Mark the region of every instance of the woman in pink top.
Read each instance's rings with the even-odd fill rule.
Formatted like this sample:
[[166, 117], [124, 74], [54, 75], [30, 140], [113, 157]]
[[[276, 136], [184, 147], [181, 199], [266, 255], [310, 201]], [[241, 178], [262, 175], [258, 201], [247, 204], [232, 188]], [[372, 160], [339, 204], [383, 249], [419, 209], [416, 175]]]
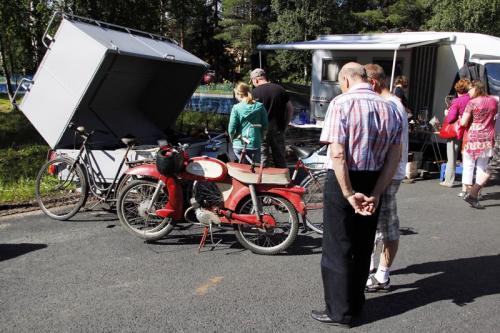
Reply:
[[[463, 155], [463, 168], [462, 183], [467, 187], [467, 193], [463, 198], [475, 208], [481, 208], [478, 199], [478, 193], [490, 177], [488, 170], [488, 163], [493, 154], [495, 131], [495, 117], [497, 113], [498, 107], [496, 99], [486, 94], [485, 84], [479, 81], [473, 81], [469, 92], [471, 99], [465, 110], [460, 124], [465, 128], [470, 122], [470, 125], [467, 136], [467, 141], [464, 146]], [[474, 170], [476, 174], [476, 181], [473, 185]]]
[[[466, 79], [460, 79], [454, 86], [456, 92], [458, 97], [453, 99], [449, 108], [445, 111], [446, 117], [443, 123], [454, 123], [460, 119], [470, 99], [468, 92], [470, 85], [470, 81]], [[448, 187], [453, 187], [455, 179], [455, 173], [457, 157], [461, 146], [462, 137], [452, 138], [447, 140], [447, 162], [445, 174], [445, 180], [439, 184]]]

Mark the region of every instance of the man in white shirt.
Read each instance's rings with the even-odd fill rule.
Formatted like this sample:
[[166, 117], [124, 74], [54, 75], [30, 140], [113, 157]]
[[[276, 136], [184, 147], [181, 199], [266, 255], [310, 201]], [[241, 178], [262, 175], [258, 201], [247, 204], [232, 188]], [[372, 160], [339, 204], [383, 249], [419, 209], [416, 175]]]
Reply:
[[[383, 68], [376, 64], [369, 64], [364, 67], [367, 73], [368, 79], [372, 86], [374, 91], [395, 105], [397, 110], [401, 117], [402, 121], [402, 135], [401, 142], [402, 146], [401, 159], [391, 183], [386, 189], [381, 199], [374, 250], [372, 254], [370, 268], [370, 273], [365, 290], [367, 292], [389, 291], [390, 285], [390, 268], [395, 258], [398, 249], [399, 241], [399, 219], [397, 213], [397, 209], [396, 194], [402, 181], [405, 177], [405, 171], [408, 158], [408, 116], [405, 108], [398, 97], [390, 92], [387, 86], [386, 77]], [[379, 262], [379, 266], [375, 270], [375, 260], [377, 245], [380, 241], [383, 244]]]

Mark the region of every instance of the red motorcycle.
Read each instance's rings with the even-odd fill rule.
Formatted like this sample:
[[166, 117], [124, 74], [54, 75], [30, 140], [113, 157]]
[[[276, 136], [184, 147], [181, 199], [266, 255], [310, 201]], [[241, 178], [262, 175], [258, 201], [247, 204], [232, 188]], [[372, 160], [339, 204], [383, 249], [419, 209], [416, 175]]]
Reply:
[[[305, 191], [302, 187], [291, 185], [288, 169], [258, 167], [253, 164], [225, 163], [217, 159], [205, 156], [189, 158], [185, 152], [185, 147], [166, 146], [160, 149], [156, 164], [144, 164], [128, 170], [127, 174], [139, 178], [126, 185], [119, 195], [117, 206], [118, 215], [121, 222], [129, 232], [146, 240], [157, 240], [170, 233], [178, 223], [191, 223], [205, 226], [199, 248], [203, 247], [209, 233], [212, 239], [212, 226], [233, 225], [236, 237], [242, 246], [258, 254], [275, 254], [288, 248], [297, 236], [299, 223], [298, 214], [305, 216], [306, 212], [302, 197]], [[192, 188], [187, 209], [184, 208], [184, 188]]]

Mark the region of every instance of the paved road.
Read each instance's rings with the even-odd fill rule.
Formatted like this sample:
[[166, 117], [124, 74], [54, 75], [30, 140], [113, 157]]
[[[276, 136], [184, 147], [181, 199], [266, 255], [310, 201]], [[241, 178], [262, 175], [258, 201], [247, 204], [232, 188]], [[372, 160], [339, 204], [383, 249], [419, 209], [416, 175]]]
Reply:
[[[7, 332], [248, 332], [331, 332], [339, 329], [324, 326], [309, 319], [310, 309], [322, 307], [322, 290], [319, 267], [321, 238], [304, 234], [289, 253], [277, 256], [260, 256], [241, 249], [230, 232], [218, 234], [224, 240], [223, 245], [215, 250], [197, 254], [198, 231], [178, 233], [176, 238], [148, 245], [124, 231], [114, 215], [102, 212], [80, 214], [71, 222], [52, 221], [40, 214], [0, 219], [0, 331]], [[402, 186], [399, 197], [403, 233], [400, 252], [391, 277], [393, 289], [390, 293], [369, 296], [363, 322], [350, 331], [360, 332], [499, 332], [500, 311], [500, 186], [486, 188], [485, 210], [475, 211], [455, 196], [458, 189], [439, 188], [435, 179]]]

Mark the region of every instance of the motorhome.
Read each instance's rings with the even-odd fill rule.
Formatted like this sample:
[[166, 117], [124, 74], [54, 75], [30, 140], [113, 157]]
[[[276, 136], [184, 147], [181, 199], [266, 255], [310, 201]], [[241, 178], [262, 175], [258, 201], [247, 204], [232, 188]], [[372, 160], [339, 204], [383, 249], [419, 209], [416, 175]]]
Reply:
[[399, 33], [385, 33], [320, 36], [317, 40], [279, 44], [263, 44], [256, 47], [260, 52], [270, 50], [281, 50], [312, 51], [312, 72], [310, 106], [310, 116], [316, 120], [319, 128], [331, 100], [340, 93], [338, 78], [338, 72], [345, 63], [353, 61], [363, 64], [376, 63], [383, 67], [389, 80], [389, 84], [392, 89], [395, 76], [405, 75], [409, 82], [407, 93], [411, 109], [418, 118], [426, 121], [435, 116], [442, 121], [446, 107], [445, 98], [451, 91], [460, 69], [467, 63], [475, 63], [484, 67], [488, 83], [490, 94], [500, 96], [500, 38], [476, 33], [441, 32], [403, 32]]

